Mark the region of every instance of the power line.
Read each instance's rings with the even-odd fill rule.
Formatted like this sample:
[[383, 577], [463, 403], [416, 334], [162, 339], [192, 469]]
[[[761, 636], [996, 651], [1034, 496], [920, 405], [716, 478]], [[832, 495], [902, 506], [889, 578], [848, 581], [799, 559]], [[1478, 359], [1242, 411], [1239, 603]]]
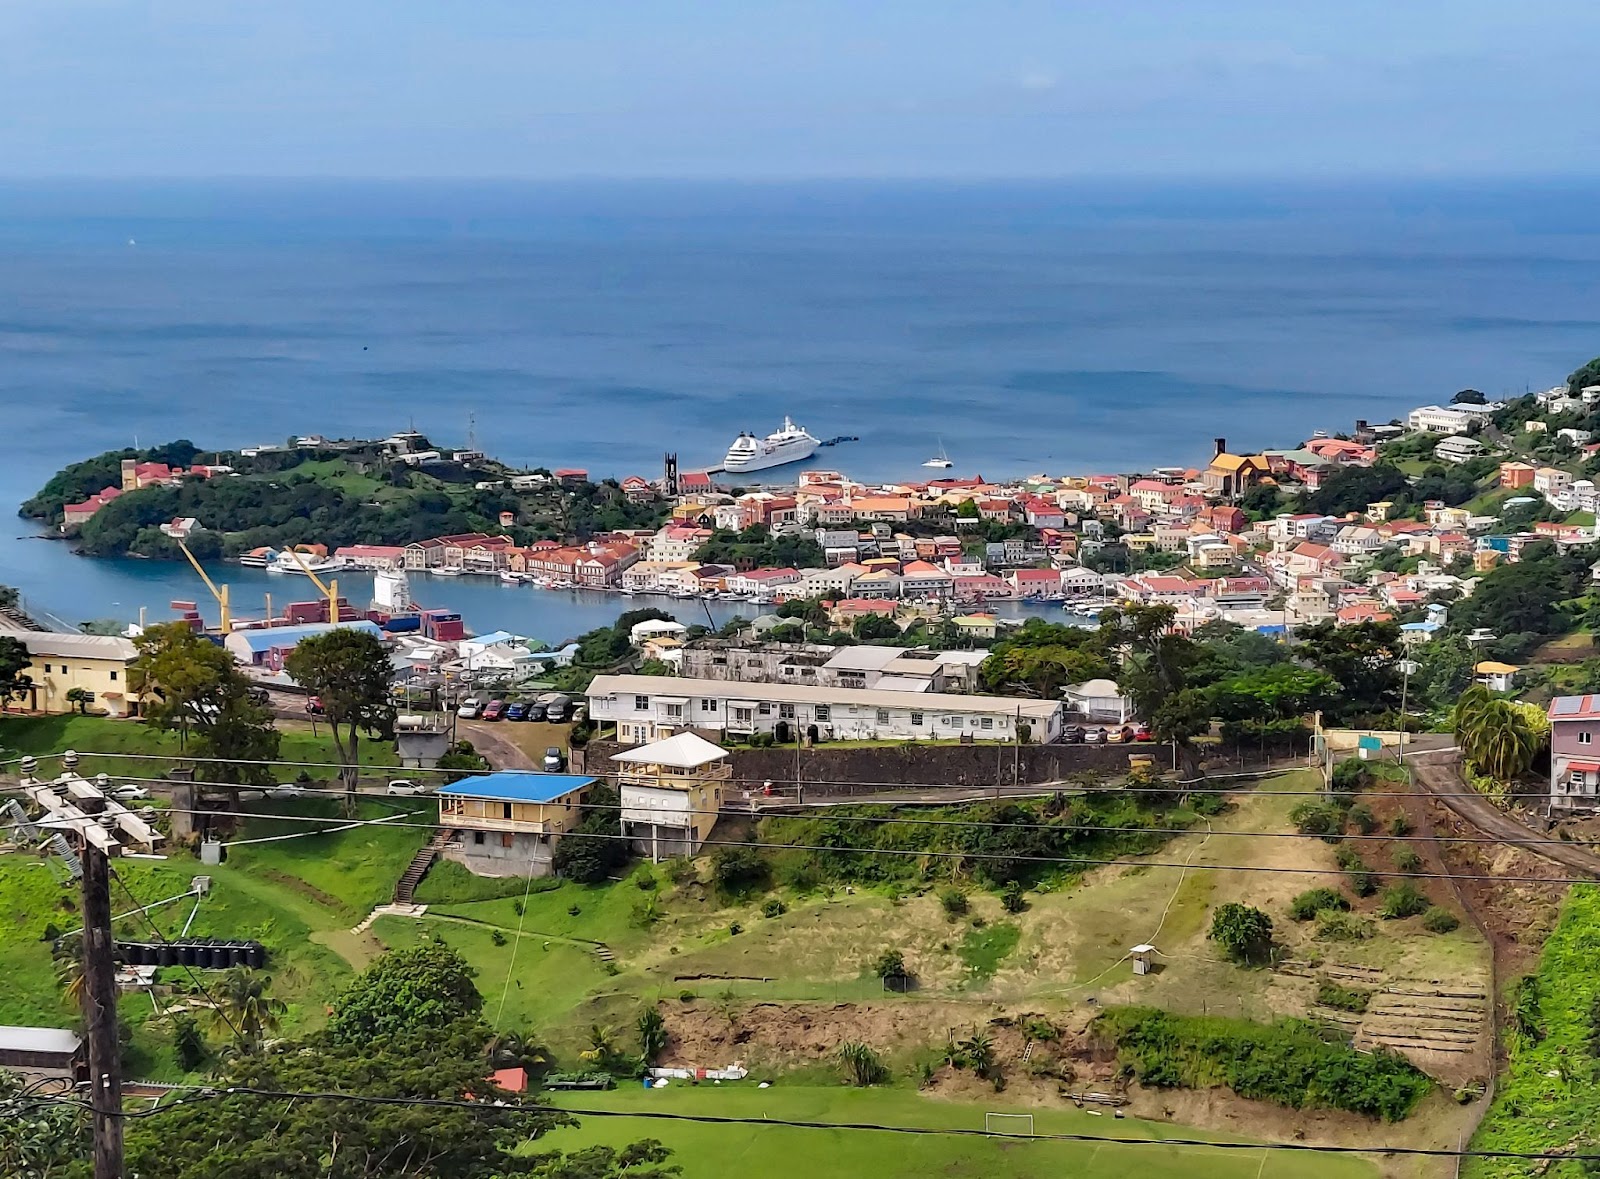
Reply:
[[[1341, 869], [1225, 864], [1192, 864], [1144, 859], [1107, 859], [1085, 856], [1043, 856], [951, 850], [854, 847], [708, 838], [700, 842], [702, 846], [749, 847], [772, 850], [827, 852], [845, 855], [884, 855], [915, 858], [994, 861], [1065, 865], [1075, 867], [1104, 867], [1113, 866], [1165, 868], [1321, 876], [1337, 874]], [[177, 813], [292, 822], [338, 824], [344, 827], [378, 826], [392, 828], [438, 831], [439, 823], [406, 823], [382, 819], [366, 819], [176, 808]], [[1461, 873], [1383, 871], [1378, 873], [1386, 878], [1421, 880], [1462, 880], [1483, 882], [1564, 885], [1595, 884], [1598, 878], [1516, 876]], [[633, 841], [635, 837], [623, 834], [567, 832], [564, 837]], [[1096, 828], [1106, 832], [1137, 833], [1138, 829]], [[1215, 836], [1229, 835], [1227, 831], [1216, 831]], [[326, 832], [307, 832], [308, 837]]]
[[[153, 1117], [198, 1102], [240, 1097], [290, 1101], [336, 1101], [359, 1104], [468, 1110], [475, 1113], [545, 1115], [562, 1112], [579, 1117], [637, 1119], [727, 1126], [738, 1125], [814, 1130], [887, 1133], [914, 1136], [987, 1138], [1024, 1142], [1070, 1142], [1133, 1147], [1177, 1147], [1240, 1151], [1279, 1151], [1310, 1154], [1360, 1155], [1379, 1154], [1411, 1157], [1537, 1161], [1598, 1161], [1600, 1155], [1557, 1151], [1524, 1151], [1417, 1147], [1392, 1144], [1372, 1145], [1315, 1144], [1300, 1142], [1253, 1142], [1188, 1138], [1160, 1138], [1142, 1139], [1080, 1133], [1023, 1134], [966, 1127], [913, 1127], [874, 1122], [829, 1122], [767, 1117], [760, 1118], [650, 1110], [599, 1109], [489, 1101], [326, 1092], [268, 1090], [242, 1085], [208, 1089], [147, 1111], [123, 1111], [123, 1118]], [[61, 1098], [25, 1097], [21, 1100], [82, 1104]]]

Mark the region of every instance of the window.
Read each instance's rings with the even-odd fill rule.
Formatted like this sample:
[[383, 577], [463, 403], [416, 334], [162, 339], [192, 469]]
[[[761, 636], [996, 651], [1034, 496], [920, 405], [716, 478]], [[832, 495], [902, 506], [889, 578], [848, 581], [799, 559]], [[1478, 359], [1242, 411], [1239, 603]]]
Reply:
[[670, 704], [666, 706], [666, 714], [669, 719], [681, 719], [683, 716], [683, 706], [679, 704]]
[[1592, 733], [1588, 731], [1578, 733], [1577, 742], [1580, 744], [1587, 745], [1592, 743]]
[[502, 804], [502, 813], [501, 817], [508, 820], [512, 818], [512, 804], [508, 802]]
[[634, 699], [634, 711], [648, 711], [650, 706], [650, 698], [646, 695], [636, 695]]
[[735, 724], [749, 725], [752, 721], [752, 710], [748, 708], [733, 708], [733, 720]]
[[984, 717], [981, 721], [981, 729], [989, 730], [993, 728], [993, 718], [989, 717]]
[[791, 720], [795, 719], [795, 710], [793, 704], [779, 704], [779, 715], [780, 719]]
[[771, 714], [772, 707], [770, 703], [762, 702], [758, 706], [758, 715], [767, 716]]
[[878, 724], [888, 724], [890, 720], [890, 714], [888, 709], [876, 709], [876, 719]]
[[913, 727], [919, 727], [923, 725], [924, 721], [923, 713], [919, 712], [912, 712], [910, 715], [910, 722]]
[[947, 727], [960, 727], [961, 723], [961, 718], [957, 716], [945, 716], [942, 723]]
[[473, 833], [474, 837], [474, 843], [477, 845], [482, 845], [485, 841], [485, 833], [481, 831], [476, 831]]
[[46, 674], [51, 674], [51, 667], [49, 664], [45, 664], [43, 669]]
[[703, 712], [716, 712], [718, 705], [717, 699], [703, 698], [700, 701], [700, 710]]
[[819, 704], [815, 706], [814, 716], [816, 721], [823, 722], [828, 722], [831, 718], [830, 706], [824, 704]]
[[115, 682], [118, 680], [118, 672], [114, 670], [109, 672], [109, 677], [110, 681]]

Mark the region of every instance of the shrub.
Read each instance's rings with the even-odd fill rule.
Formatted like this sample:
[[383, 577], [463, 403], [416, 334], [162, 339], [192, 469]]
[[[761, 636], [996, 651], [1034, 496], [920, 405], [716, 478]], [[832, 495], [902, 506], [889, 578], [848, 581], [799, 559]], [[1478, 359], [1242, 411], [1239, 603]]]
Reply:
[[743, 932], [743, 928], [741, 924], [737, 922], [732, 922], [729, 927], [729, 932], [730, 936], [737, 936]]
[[1229, 901], [1214, 912], [1208, 938], [1217, 942], [1229, 960], [1241, 963], [1256, 963], [1270, 956], [1273, 926], [1270, 916], [1258, 909]]
[[1021, 913], [1028, 907], [1021, 881], [1013, 880], [1006, 885], [1001, 895], [1001, 903], [1006, 912], [1014, 914]]
[[1331, 789], [1335, 792], [1348, 795], [1356, 793], [1370, 785], [1372, 781], [1372, 774], [1366, 763], [1358, 758], [1347, 758], [1334, 766], [1331, 775]]
[[1412, 826], [1408, 818], [1403, 814], [1398, 814], [1392, 817], [1388, 825], [1388, 830], [1391, 835], [1397, 837], [1404, 837], [1411, 832]]
[[1397, 852], [1394, 858], [1396, 867], [1400, 872], [1413, 873], [1420, 872], [1425, 866], [1423, 858], [1411, 848], [1404, 848]]
[[1328, 802], [1307, 802], [1297, 805], [1290, 813], [1290, 819], [1302, 834], [1321, 836], [1330, 843], [1337, 842], [1344, 829], [1345, 815], [1342, 809]]
[[1318, 1025], [1298, 1020], [1284, 1020], [1271, 1025], [1213, 1017], [1185, 1017], [1150, 1008], [1121, 1008], [1108, 1011], [1093, 1024], [1096, 1033], [1113, 1041], [1123, 1062], [1145, 1086], [1204, 1088], [1222, 1082], [1247, 1099], [1273, 1101], [1293, 1108], [1330, 1107], [1395, 1122], [1407, 1117], [1432, 1087], [1431, 1080], [1397, 1052], [1382, 1050], [1363, 1054], [1343, 1043], [1328, 1042]]
[[681, 886], [686, 884], [698, 882], [699, 876], [698, 870], [692, 860], [686, 857], [675, 857], [667, 861], [665, 868], [668, 879], [675, 885]]
[[491, 930], [491, 941], [496, 947], [503, 946], [507, 943], [507, 938], [505, 934], [502, 930], [496, 928]]
[[1450, 933], [1459, 928], [1460, 922], [1454, 913], [1442, 906], [1432, 906], [1424, 912], [1421, 923], [1427, 931], [1438, 934]]
[[1378, 824], [1376, 816], [1369, 806], [1362, 804], [1356, 804], [1350, 808], [1347, 814], [1347, 819], [1357, 830], [1360, 834], [1369, 835], [1376, 831]]
[[176, 1057], [181, 1068], [187, 1072], [194, 1072], [204, 1062], [206, 1055], [205, 1041], [193, 1016], [184, 1012], [179, 1012], [173, 1019], [173, 1044]]
[[1297, 921], [1308, 921], [1325, 911], [1347, 911], [1350, 907], [1350, 901], [1336, 889], [1322, 887], [1305, 891], [1295, 897], [1290, 906], [1290, 916]]
[[1220, 794], [1202, 794], [1192, 798], [1190, 805], [1191, 809], [1198, 815], [1204, 817], [1213, 817], [1222, 813], [1228, 806], [1226, 799]]
[[884, 980], [908, 978], [909, 974], [902, 951], [898, 949], [885, 949], [872, 964], [873, 975]]
[[769, 863], [756, 848], [745, 846], [733, 846], [719, 849], [712, 857], [712, 878], [719, 891], [725, 894], [736, 894], [766, 880], [769, 872]]
[[852, 1041], [841, 1043], [837, 1054], [848, 1083], [860, 1087], [867, 1087], [880, 1083], [888, 1078], [889, 1071], [882, 1059], [871, 1047], [860, 1041]]
[[1406, 880], [1391, 886], [1384, 890], [1379, 909], [1379, 915], [1386, 920], [1409, 918], [1425, 912], [1430, 906], [1428, 898], [1413, 882]]
[[656, 878], [647, 868], [643, 868], [634, 877], [635, 885], [642, 891], [654, 891], [658, 885]]
[[1352, 847], [1344, 846], [1339, 848], [1336, 861], [1345, 872], [1353, 890], [1359, 898], [1373, 895], [1379, 887], [1379, 878], [1367, 865], [1360, 855]]
[[1339, 942], [1355, 942], [1372, 938], [1376, 934], [1372, 923], [1352, 913], [1337, 911], [1324, 911], [1317, 914], [1315, 936], [1319, 940]]
[[1367, 989], [1346, 987], [1326, 980], [1319, 980], [1316, 1002], [1321, 1005], [1344, 1011], [1358, 1014], [1366, 1011], [1373, 993]]
[[696, 992], [686, 989], [681, 991], [678, 997], [681, 1002], [686, 1003], [694, 1001], [697, 997]]
[[968, 913], [970, 908], [970, 902], [965, 892], [953, 887], [939, 891], [939, 902], [948, 919], [953, 920]]
[[777, 898], [769, 898], [762, 906], [761, 912], [764, 918], [776, 918], [787, 912], [787, 907], [784, 902]]

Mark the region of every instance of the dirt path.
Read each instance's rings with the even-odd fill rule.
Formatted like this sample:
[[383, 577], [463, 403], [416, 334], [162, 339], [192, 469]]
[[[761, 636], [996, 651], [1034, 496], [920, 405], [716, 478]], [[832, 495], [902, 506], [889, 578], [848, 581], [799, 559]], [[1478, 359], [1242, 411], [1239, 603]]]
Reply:
[[471, 741], [477, 751], [488, 759], [493, 769], [512, 770], [534, 770], [539, 768], [532, 757], [497, 730], [497, 722], [486, 723], [458, 719], [457, 726], [458, 736]]
[[1600, 879], [1600, 856], [1577, 847], [1555, 841], [1533, 844], [1528, 841], [1543, 837], [1501, 810], [1490, 801], [1475, 794], [1459, 775], [1453, 753], [1422, 754], [1412, 759], [1416, 781], [1441, 804], [1461, 819], [1484, 834], [1496, 837], [1575, 872]]

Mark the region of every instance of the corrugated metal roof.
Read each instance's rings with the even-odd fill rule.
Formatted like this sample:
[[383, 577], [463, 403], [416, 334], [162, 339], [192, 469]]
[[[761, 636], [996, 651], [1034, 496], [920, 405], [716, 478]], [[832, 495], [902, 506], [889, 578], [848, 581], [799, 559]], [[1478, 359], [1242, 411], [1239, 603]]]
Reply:
[[81, 1045], [81, 1039], [69, 1029], [22, 1026], [0, 1025], [0, 1051], [46, 1052], [67, 1055], [75, 1053]]
[[1553, 719], [1559, 720], [1582, 719], [1600, 719], [1600, 698], [1592, 695], [1564, 696], [1555, 698], [1550, 704], [1548, 715]]
[[593, 784], [594, 778], [581, 775], [549, 774], [534, 772], [497, 772], [467, 778], [438, 789], [439, 795], [541, 803], [549, 802]]

